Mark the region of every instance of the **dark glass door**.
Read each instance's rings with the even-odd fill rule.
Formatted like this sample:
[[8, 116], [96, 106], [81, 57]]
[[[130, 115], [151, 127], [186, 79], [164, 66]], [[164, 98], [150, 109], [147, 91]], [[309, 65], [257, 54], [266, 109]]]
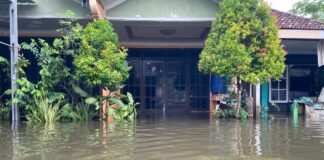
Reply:
[[168, 110], [184, 110], [186, 106], [186, 89], [185, 66], [186, 68], [185, 62], [167, 62], [166, 65], [165, 76], [166, 84], [165, 88], [166, 108]]
[[133, 94], [136, 101], [140, 103], [138, 107], [138, 111], [143, 113], [146, 112], [162, 112], [164, 108], [166, 112], [205, 111], [209, 109], [209, 77], [201, 74], [197, 68], [197, 62], [185, 59], [146, 59], [132, 59], [128, 61], [130, 66], [132, 66], [129, 79], [126, 82], [126, 86], [123, 91], [124, 93], [129, 92]]
[[164, 106], [164, 65], [163, 61], [144, 61], [144, 85], [145, 95], [144, 99], [145, 103], [145, 109], [160, 110], [162, 110]]
[[144, 77], [145, 81], [144, 85], [145, 91], [145, 109], [162, 110], [164, 107], [166, 111], [173, 110], [184, 110], [186, 106], [186, 93], [185, 66], [185, 62], [176, 62], [154, 61], [144, 61]]

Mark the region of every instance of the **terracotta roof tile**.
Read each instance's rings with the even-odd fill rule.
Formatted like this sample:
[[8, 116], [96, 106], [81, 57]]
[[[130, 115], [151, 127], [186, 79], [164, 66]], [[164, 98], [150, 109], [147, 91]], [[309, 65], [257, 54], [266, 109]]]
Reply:
[[291, 29], [308, 30], [324, 30], [324, 23], [308, 18], [299, 17], [295, 15], [288, 13], [283, 12], [276, 10], [272, 10], [272, 15], [276, 16], [277, 18], [277, 25], [278, 25], [280, 29]]

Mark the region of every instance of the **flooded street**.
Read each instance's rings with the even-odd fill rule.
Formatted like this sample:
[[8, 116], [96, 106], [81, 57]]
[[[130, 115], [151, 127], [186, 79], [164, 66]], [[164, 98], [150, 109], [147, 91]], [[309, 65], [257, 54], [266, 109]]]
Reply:
[[148, 159], [165, 160], [193, 160], [236, 159], [289, 159], [294, 160], [313, 159], [323, 159], [324, 155], [324, 121], [313, 121], [302, 119], [294, 121], [288, 117], [279, 117], [271, 121], [256, 121], [250, 120], [246, 121], [232, 120], [210, 120], [207, 118], [185, 116], [183, 117], [168, 117], [162, 118], [154, 117], [140, 118], [135, 125], [126, 123], [115, 125], [109, 125], [102, 122], [80, 123], [64, 123], [49, 127], [45, 127], [42, 125], [21, 124], [16, 131], [13, 131], [9, 123], [1, 123], [0, 128], [0, 160], [20, 159], [41, 160], [67, 159], [90, 160], [98, 159], [121, 160], [144, 160]]

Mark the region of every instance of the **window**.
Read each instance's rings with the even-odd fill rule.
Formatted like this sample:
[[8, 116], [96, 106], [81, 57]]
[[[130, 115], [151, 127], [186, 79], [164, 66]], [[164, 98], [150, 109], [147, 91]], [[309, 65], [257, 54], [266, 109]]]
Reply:
[[269, 96], [270, 102], [283, 103], [287, 103], [288, 101], [288, 70], [286, 69], [284, 73], [282, 78], [278, 81], [274, 79], [271, 79], [270, 86], [270, 92]]

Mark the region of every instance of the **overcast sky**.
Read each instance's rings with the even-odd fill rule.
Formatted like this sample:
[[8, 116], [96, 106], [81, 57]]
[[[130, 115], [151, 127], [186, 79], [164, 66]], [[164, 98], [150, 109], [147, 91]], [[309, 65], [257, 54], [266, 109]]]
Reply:
[[276, 9], [282, 11], [286, 11], [286, 12], [290, 10], [295, 2], [301, 1], [299, 0], [265, 0], [270, 4], [271, 8]]

